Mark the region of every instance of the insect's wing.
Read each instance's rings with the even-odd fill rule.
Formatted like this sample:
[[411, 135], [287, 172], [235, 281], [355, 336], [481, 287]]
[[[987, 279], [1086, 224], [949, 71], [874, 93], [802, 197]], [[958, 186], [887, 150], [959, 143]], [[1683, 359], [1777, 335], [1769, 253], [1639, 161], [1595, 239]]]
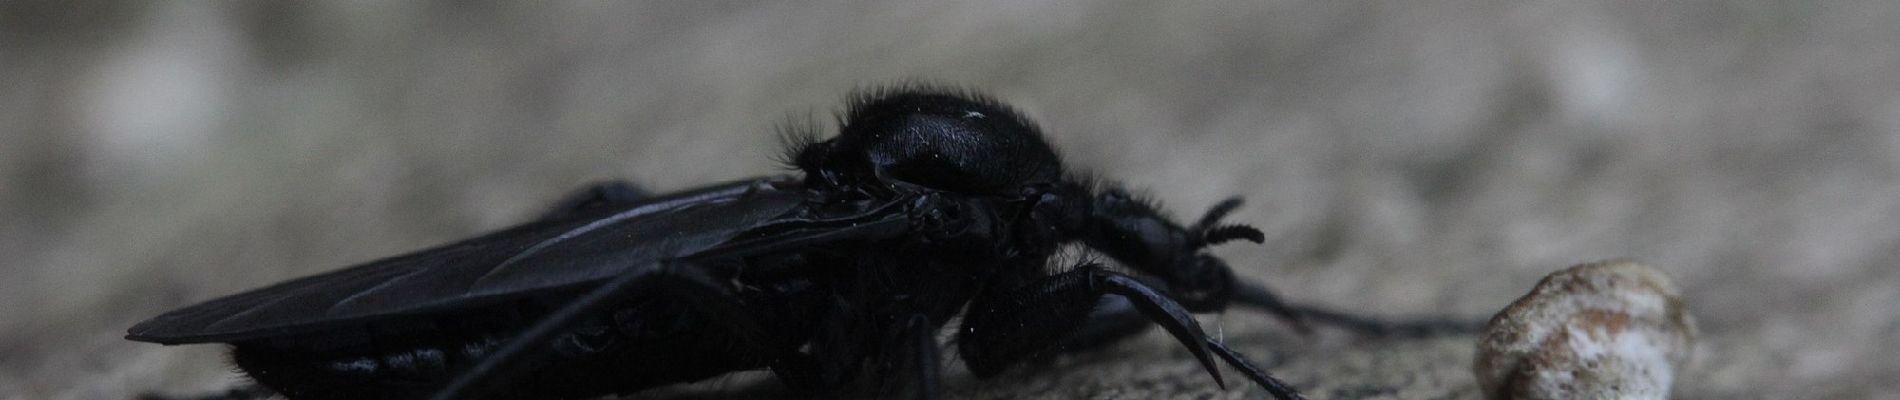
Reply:
[[850, 216], [859, 220], [844, 225], [807, 223], [810, 194], [789, 181], [759, 180], [711, 187], [593, 213], [570, 219], [535, 222], [455, 243], [224, 297], [164, 314], [130, 328], [127, 339], [168, 344], [239, 341], [312, 331], [362, 321], [473, 307], [544, 291], [597, 282], [628, 270], [671, 259], [716, 257], [728, 254], [785, 250], [818, 242], [899, 232], [904, 219], [886, 211]]

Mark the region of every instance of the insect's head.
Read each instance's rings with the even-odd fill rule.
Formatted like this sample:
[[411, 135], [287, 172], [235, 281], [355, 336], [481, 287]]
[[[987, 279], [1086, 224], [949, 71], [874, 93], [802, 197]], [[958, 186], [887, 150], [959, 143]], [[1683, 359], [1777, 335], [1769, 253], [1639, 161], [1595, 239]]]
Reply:
[[935, 88], [907, 87], [860, 94], [841, 119], [840, 135], [827, 141], [808, 144], [798, 150], [793, 161], [816, 184], [833, 188], [883, 192], [925, 189], [976, 194], [1013, 194], [1026, 184], [1057, 181], [1063, 175], [1060, 160], [1035, 125], [1008, 107], [981, 96]]

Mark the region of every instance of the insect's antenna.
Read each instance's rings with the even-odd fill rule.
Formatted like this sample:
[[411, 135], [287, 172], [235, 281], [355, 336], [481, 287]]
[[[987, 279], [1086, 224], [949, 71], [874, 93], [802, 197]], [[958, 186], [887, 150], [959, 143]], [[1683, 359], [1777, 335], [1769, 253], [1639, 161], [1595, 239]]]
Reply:
[[1257, 244], [1264, 242], [1264, 233], [1256, 228], [1246, 225], [1233, 224], [1227, 225], [1214, 226], [1201, 231], [1201, 236], [1197, 247], [1211, 246], [1238, 239], [1243, 239]]
[[1230, 197], [1218, 203], [1205, 213], [1195, 226], [1201, 228], [1212, 226], [1232, 212], [1236, 210], [1244, 204], [1244, 200], [1239, 197]]
[[453, 400], [480, 397], [471, 391], [486, 386], [490, 380], [516, 372], [509, 368], [523, 365], [526, 358], [545, 354], [530, 350], [547, 342], [582, 317], [610, 303], [608, 300], [624, 294], [636, 281], [667, 268], [667, 263], [647, 265], [643, 269], [620, 274], [613, 279], [587, 292], [534, 324], [496, 351], [482, 358], [480, 362], [461, 374], [430, 397], [434, 400]]
[[1263, 243], [1265, 237], [1263, 232], [1251, 226], [1239, 224], [1219, 224], [1221, 220], [1244, 204], [1240, 197], [1232, 197], [1219, 202], [1203, 215], [1189, 230], [1194, 236], [1191, 240], [1190, 247], [1196, 249], [1207, 247], [1238, 239], [1243, 239], [1256, 243]]

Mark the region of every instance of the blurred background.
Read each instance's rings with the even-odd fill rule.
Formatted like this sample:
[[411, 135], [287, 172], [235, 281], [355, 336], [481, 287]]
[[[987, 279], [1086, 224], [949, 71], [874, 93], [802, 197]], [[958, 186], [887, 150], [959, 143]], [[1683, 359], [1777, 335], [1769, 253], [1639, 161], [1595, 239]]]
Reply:
[[[876, 2], [36, 2], [0, 1], [0, 398], [115, 399], [142, 392], [203, 393], [237, 382], [214, 346], [164, 347], [123, 341], [123, 328], [160, 312], [233, 292], [432, 245], [522, 221], [581, 183], [623, 177], [662, 191], [780, 171], [775, 127], [807, 117], [827, 122], [850, 90], [911, 78], [989, 91], [1039, 120], [1072, 164], [1154, 194], [1173, 214], [1192, 216], [1227, 195], [1251, 200], [1236, 217], [1268, 232], [1266, 245], [1222, 248], [1230, 264], [1297, 301], [1387, 316], [1490, 316], [1549, 272], [1579, 262], [1633, 256], [1676, 278], [1704, 331], [1696, 364], [1677, 378], [1680, 398], [1867, 398], [1900, 396], [1900, 155], [1900, 1], [1630, 1], [1540, 2], [1092, 2], [1080, 7], [1033, 1], [892, 4]], [[1232, 314], [1202, 320], [1314, 398], [1474, 398], [1470, 336], [1409, 341], [1300, 336], [1260, 315]], [[1257, 388], [1220, 392], [1164, 334], [1152, 333], [1135, 342], [977, 384], [960, 374], [948, 383], [958, 397], [1242, 397]], [[700, 387], [745, 386], [727, 378]]]

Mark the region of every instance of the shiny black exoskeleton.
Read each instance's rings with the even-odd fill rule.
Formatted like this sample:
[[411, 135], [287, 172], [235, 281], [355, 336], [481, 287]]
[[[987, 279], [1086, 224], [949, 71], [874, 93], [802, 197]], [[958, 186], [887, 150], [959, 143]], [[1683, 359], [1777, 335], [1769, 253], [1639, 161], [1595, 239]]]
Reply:
[[[931, 398], [939, 392], [940, 331], [956, 315], [955, 350], [975, 377], [991, 377], [1029, 358], [1094, 347], [1158, 325], [1177, 338], [1220, 384], [1219, 358], [1282, 400], [1300, 395], [1204, 332], [1189, 313], [1220, 311], [1230, 303], [1255, 305], [1297, 322], [1297, 314], [1260, 287], [1240, 282], [1206, 247], [1235, 239], [1263, 240], [1255, 228], [1219, 223], [1239, 202], [1222, 202], [1193, 224], [1176, 223], [1117, 187], [1068, 172], [1033, 123], [1002, 104], [970, 93], [912, 85], [859, 95], [841, 119], [839, 135], [824, 141], [800, 134], [788, 159], [803, 175], [736, 182], [655, 197], [625, 184], [608, 184], [582, 191], [540, 220], [480, 237], [222, 298], [162, 315], [131, 328], [128, 339], [168, 344], [230, 342], [236, 364], [257, 383], [293, 399], [430, 398], [578, 398], [628, 392], [747, 370], [769, 369], [786, 385], [804, 392], [845, 396]], [[1059, 253], [1079, 245], [1124, 267], [1055, 264]]]

